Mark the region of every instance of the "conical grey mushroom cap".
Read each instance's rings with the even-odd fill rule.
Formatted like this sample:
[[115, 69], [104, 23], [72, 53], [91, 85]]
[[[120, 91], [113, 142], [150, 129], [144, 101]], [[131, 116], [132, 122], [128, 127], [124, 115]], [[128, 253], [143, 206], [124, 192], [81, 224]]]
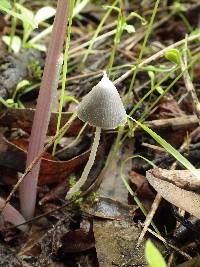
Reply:
[[105, 73], [100, 82], [95, 86], [92, 89], [82, 100], [78, 107], [77, 115], [82, 121], [87, 122], [92, 125], [96, 127], [100, 127], [104, 129], [114, 129], [120, 125], [126, 124], [127, 119], [127, 115], [120, 97], [118, 91], [114, 85], [109, 79]]

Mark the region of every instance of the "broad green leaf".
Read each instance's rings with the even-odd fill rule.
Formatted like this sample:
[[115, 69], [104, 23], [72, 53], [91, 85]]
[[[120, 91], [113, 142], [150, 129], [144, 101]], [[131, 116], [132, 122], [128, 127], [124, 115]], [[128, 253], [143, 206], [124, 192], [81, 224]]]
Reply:
[[75, 104], [79, 104], [79, 102], [75, 97], [71, 96], [64, 96], [64, 100], [67, 102], [74, 102]]
[[30, 85], [30, 81], [26, 80], [22, 80], [17, 84], [16, 89], [17, 91], [24, 87], [28, 85]]
[[14, 100], [15, 98], [17, 93], [23, 88], [31, 84], [30, 81], [26, 80], [21, 80], [17, 85], [12, 97]]
[[145, 245], [145, 257], [147, 261], [149, 267], [167, 267], [167, 265], [162, 255], [158, 249], [156, 247], [151, 241], [152, 240], [148, 239]]
[[[11, 48], [14, 53], [18, 53], [20, 51], [21, 45], [21, 40], [19, 36], [13, 36], [13, 39]], [[2, 39], [4, 43], [8, 46], [9, 46], [11, 41], [11, 37], [9, 36], [3, 36]]]
[[124, 29], [130, 34], [131, 33], [135, 33], [135, 27], [133, 25], [125, 24], [125, 25]]
[[91, 1], [89, 0], [83, 0], [81, 1], [76, 1], [76, 4], [73, 11], [73, 17], [79, 14], [84, 7]]
[[44, 7], [38, 10], [34, 18], [35, 20], [38, 24], [54, 16], [56, 12], [56, 11], [53, 7], [49, 6], [45, 6], [47, 7]]
[[176, 3], [175, 1], [172, 7], [173, 13], [175, 13], [186, 12], [187, 10], [186, 6], [182, 3], [176, 1]]
[[172, 49], [168, 51], [166, 51], [165, 56], [167, 59], [176, 64], [180, 66], [181, 64], [180, 54], [178, 49]]
[[0, 5], [0, 9], [2, 7], [7, 9], [11, 9], [12, 7], [8, 1], [6, 0], [1, 0]]
[[6, 100], [4, 100], [0, 95], [0, 104], [1, 102], [4, 106], [9, 108], [10, 107], [8, 103], [7, 104]]
[[24, 17], [23, 15], [16, 12], [15, 12], [9, 8], [7, 8], [4, 6], [0, 5], [0, 10], [1, 10], [10, 15], [19, 19], [24, 23], [28, 23], [33, 29], [38, 27], [37, 23], [36, 23], [33, 21], [28, 17]]
[[156, 88], [157, 92], [161, 95], [165, 92], [164, 91], [161, 86], [157, 86]]
[[138, 125], [144, 130], [152, 136], [164, 149], [178, 160], [186, 169], [190, 170], [193, 175], [194, 175], [199, 179], [198, 171], [185, 157], [181, 155], [179, 151], [178, 151], [167, 142], [161, 137], [145, 125], [139, 122], [140, 121], [132, 120], [135, 121], [137, 125]]
[[34, 13], [30, 10], [18, 3], [16, 3], [16, 7], [19, 11], [20, 9], [21, 14], [26, 18], [28, 18], [32, 20], [33, 20], [34, 16]]
[[47, 52], [47, 48], [46, 45], [37, 43], [33, 43], [29, 42], [25, 45], [27, 46], [25, 47], [34, 48], [38, 50], [43, 52]]

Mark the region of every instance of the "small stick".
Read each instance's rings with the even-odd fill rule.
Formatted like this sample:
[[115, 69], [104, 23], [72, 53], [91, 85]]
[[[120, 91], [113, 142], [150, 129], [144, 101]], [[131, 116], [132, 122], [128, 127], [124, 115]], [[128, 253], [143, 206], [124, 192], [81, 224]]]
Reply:
[[148, 229], [149, 225], [150, 225], [155, 214], [160, 203], [162, 199], [162, 196], [158, 193], [157, 193], [150, 210], [146, 217], [142, 231], [138, 239], [137, 246], [141, 246], [139, 245], [141, 244], [144, 237]]
[[169, 246], [177, 252], [186, 258], [186, 259], [190, 260], [193, 258], [190, 256], [186, 253], [182, 251], [178, 248], [171, 244], [166, 241], [166, 239], [165, 239], [161, 236], [156, 233], [150, 229], [149, 228], [147, 229], [148, 231], [149, 232], [161, 241]]
[[[186, 88], [189, 94], [190, 94], [193, 101], [193, 107], [196, 114], [199, 120], [199, 125], [200, 123], [200, 105], [195, 89], [190, 77], [188, 70], [187, 69], [183, 76], [184, 81], [185, 85]], [[184, 56], [183, 58], [184, 60], [181, 59], [181, 68], [183, 72], [187, 67], [187, 47], [188, 37], [186, 34], [185, 41], [185, 48], [183, 54], [184, 52]]]

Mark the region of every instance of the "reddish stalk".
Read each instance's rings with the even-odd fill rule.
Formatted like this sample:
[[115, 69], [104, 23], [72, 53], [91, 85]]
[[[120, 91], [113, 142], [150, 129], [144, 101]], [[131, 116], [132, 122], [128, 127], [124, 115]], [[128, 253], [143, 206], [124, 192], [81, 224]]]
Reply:
[[[55, 88], [57, 88], [56, 81], [58, 82], [57, 76], [58, 74], [57, 68], [59, 67], [59, 61], [63, 48], [66, 33], [67, 29], [67, 25], [70, 7], [70, 0], [58, 0], [57, 9], [52, 32], [45, 66], [39, 94], [36, 109], [31, 133], [29, 146], [28, 150], [26, 166], [29, 166], [30, 164], [37, 155], [42, 152], [45, 140], [50, 117], [52, 102]], [[40, 165], [40, 160], [33, 168], [31, 172], [27, 175], [23, 181], [20, 186], [20, 204], [22, 213], [26, 219], [31, 219], [34, 215], [37, 191], [38, 175], [39, 175]]]

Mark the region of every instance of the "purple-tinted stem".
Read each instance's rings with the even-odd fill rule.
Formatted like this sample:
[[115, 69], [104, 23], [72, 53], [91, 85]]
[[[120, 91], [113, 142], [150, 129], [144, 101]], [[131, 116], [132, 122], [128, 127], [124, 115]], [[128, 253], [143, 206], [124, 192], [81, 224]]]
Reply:
[[[5, 200], [1, 198], [0, 199], [0, 207], [4, 207], [3, 211], [2, 211], [1, 215], [3, 219], [3, 221], [9, 222], [14, 225], [16, 226], [21, 224], [25, 223], [25, 221], [24, 217], [10, 204], [8, 202], [4, 208], [5, 202]], [[18, 226], [19, 229], [25, 232], [26, 231], [28, 230], [28, 226], [26, 225], [25, 225]]]
[[[26, 166], [28, 166], [38, 154], [42, 151], [44, 144], [45, 140], [50, 117], [52, 100], [54, 93], [55, 85], [55, 81], [58, 80], [56, 76], [58, 72], [57, 69], [60, 56], [63, 50], [63, 46], [67, 29], [68, 18], [70, 7], [70, 0], [58, 0], [57, 9], [52, 32], [45, 66], [38, 99], [31, 133], [29, 146], [28, 150]], [[38, 178], [40, 167], [40, 162], [33, 167], [31, 172], [27, 175], [23, 181], [20, 186], [20, 201], [21, 211], [23, 215], [26, 219], [31, 219], [34, 215], [36, 199]]]

